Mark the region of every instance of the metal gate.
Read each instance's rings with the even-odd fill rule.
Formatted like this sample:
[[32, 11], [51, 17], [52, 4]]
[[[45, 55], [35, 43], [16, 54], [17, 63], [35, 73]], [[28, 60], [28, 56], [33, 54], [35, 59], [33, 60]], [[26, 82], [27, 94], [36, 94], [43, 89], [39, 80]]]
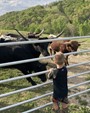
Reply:
[[[38, 43], [49, 42], [57, 40], [66, 40], [81, 39], [79, 38], [83, 39], [90, 38], [90, 36], [79, 36], [75, 37], [68, 37], [61, 39], [63, 38], [50, 39], [46, 40], [30, 41], [17, 42], [7, 43], [0, 43], [0, 46], [17, 45], [24, 44]], [[20, 105], [34, 101], [44, 97], [52, 95], [53, 92], [49, 92], [49, 93], [44, 94], [40, 96], [20, 102], [7, 106], [5, 106], [1, 108], [0, 107], [0, 111], [3, 111], [11, 108], [16, 107]], [[6, 97], [14, 94], [30, 90], [32, 89], [41, 87], [45, 85], [52, 84], [52, 81], [48, 81], [46, 82], [41, 84], [35, 85], [37, 86], [32, 86], [18, 90], [17, 90], [3, 94], [0, 94], [0, 98]], [[32, 59], [19, 61], [6, 63], [0, 64], [0, 68], [6, 66], [15, 65], [17, 64], [21, 64], [27, 62], [31, 62], [39, 60], [48, 59], [54, 57], [54, 55], [51, 56], [43, 57]], [[36, 76], [41, 74], [44, 73], [48, 73], [48, 70], [47, 70], [40, 72], [27, 75], [20, 76], [6, 79], [4, 80], [0, 80], [0, 85], [2, 82], [2, 84], [6, 82], [14, 81], [28, 77]], [[50, 102], [38, 107], [25, 111], [22, 112], [24, 113], [28, 113], [38, 110], [38, 109], [43, 108], [52, 104], [52, 102]], [[69, 98], [71, 98], [76, 96], [90, 91], [90, 89], [85, 89], [87, 90], [84, 90], [80, 92], [70, 95], [69, 94]], [[84, 62], [80, 63], [67, 66], [67, 68], [81, 66], [79, 65], [89, 64], [90, 66], [90, 61], [86, 62]], [[73, 75], [75, 76], [68, 77], [68, 79], [73, 78], [77, 76], [84, 75], [90, 73], [90, 70], [80, 73]], [[76, 53], [83, 53], [90, 52], [90, 48], [86, 50], [76, 51], [78, 52], [71, 52], [64, 55], [68, 55]], [[69, 89], [74, 88], [81, 85], [85, 84], [90, 83], [90, 80], [86, 81], [72, 86], [70, 87], [69, 88]]]

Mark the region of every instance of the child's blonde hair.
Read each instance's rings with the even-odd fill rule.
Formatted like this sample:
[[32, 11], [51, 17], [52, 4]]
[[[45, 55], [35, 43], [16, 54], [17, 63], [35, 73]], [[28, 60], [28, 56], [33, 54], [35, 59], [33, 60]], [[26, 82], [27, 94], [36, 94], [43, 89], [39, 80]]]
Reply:
[[55, 63], [59, 65], [61, 65], [65, 63], [65, 57], [63, 53], [62, 52], [58, 52], [58, 54], [57, 52], [54, 58]]

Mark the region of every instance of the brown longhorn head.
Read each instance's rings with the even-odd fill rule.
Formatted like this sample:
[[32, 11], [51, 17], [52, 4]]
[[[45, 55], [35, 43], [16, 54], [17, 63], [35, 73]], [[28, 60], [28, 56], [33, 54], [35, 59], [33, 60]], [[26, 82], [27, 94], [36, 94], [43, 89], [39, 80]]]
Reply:
[[[72, 52], [77, 51], [77, 50], [80, 45], [81, 44], [77, 41], [74, 41], [72, 40], [68, 42], [64, 42], [66, 43], [66, 47], [69, 52]], [[73, 54], [76, 55], [78, 54]]]

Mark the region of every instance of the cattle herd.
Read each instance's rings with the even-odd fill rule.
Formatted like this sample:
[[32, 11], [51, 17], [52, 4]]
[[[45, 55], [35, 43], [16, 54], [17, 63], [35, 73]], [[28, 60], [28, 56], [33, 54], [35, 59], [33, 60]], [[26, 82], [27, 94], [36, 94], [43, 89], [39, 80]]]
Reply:
[[[44, 56], [48, 56], [54, 54], [52, 53], [56, 54], [55, 53], [60, 51], [64, 53], [73, 52], [73, 51], [77, 51], [77, 50], [80, 45], [81, 44], [77, 41], [74, 41], [69, 40], [65, 41], [57, 41], [47, 42], [31, 44], [27, 44], [23, 45], [24, 44], [18, 45], [2, 46], [0, 46], [0, 64], [3, 63], [11, 62], [16, 61], [28, 59], [38, 58], [40, 55], [41, 53]], [[0, 43], [14, 42], [23, 41], [27, 41], [31, 39], [35, 39], [39, 40], [43, 39], [54, 38], [59, 37], [61, 34], [58, 35], [53, 37], [53, 36], [50, 35], [50, 36], [44, 38], [42, 37], [43, 38], [40, 37], [43, 32], [43, 30], [39, 33], [28, 33], [28, 37], [27, 38], [25, 37], [17, 30], [17, 33], [18, 31], [19, 35], [18, 34], [8, 33], [0, 36]], [[32, 73], [34, 70], [34, 72], [38, 72], [47, 70], [46, 65], [47, 67], [48, 63], [42, 63], [38, 61], [33, 61], [35, 62], [30, 62], [21, 64], [17, 64], [17, 65], [2, 67], [5, 68], [15, 68], [19, 70], [25, 75]], [[42, 82], [44, 82], [48, 79], [47, 78], [46, 74], [42, 74], [37, 76], [41, 79]], [[33, 85], [36, 85], [36, 82], [30, 77], [25, 78]], [[69, 65], [68, 60], [68, 56], [67, 54], [65, 64], [68, 65]]]

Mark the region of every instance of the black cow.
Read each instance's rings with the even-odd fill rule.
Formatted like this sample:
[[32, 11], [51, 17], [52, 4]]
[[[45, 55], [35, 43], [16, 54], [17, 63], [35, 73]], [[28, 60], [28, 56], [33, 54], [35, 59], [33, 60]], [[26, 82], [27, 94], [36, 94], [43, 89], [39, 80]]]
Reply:
[[[27, 44], [25, 45], [21, 44], [23, 45], [18, 45], [8, 46], [0, 47], [0, 63], [4, 63], [9, 62], [22, 60], [35, 58], [39, 57], [42, 52], [42, 55], [46, 56], [49, 55], [47, 48], [48, 48], [48, 43], [38, 43], [36, 44]], [[46, 64], [43, 64], [38, 61], [33, 62], [27, 63], [15, 65], [13, 66], [9, 66], [9, 68], [15, 68], [19, 70], [24, 74], [26, 75], [27, 74], [31, 73], [32, 71], [37, 72], [46, 70]], [[44, 74], [40, 75], [39, 76], [39, 77], [43, 82], [46, 81], [46, 75]], [[32, 85], [36, 85], [36, 83], [31, 79], [33, 78], [29, 77], [26, 79], [30, 82], [31, 82]], [[7, 41], [1, 39], [0, 42], [0, 43], [7, 42]], [[10, 43], [10, 40], [9, 41]]]

